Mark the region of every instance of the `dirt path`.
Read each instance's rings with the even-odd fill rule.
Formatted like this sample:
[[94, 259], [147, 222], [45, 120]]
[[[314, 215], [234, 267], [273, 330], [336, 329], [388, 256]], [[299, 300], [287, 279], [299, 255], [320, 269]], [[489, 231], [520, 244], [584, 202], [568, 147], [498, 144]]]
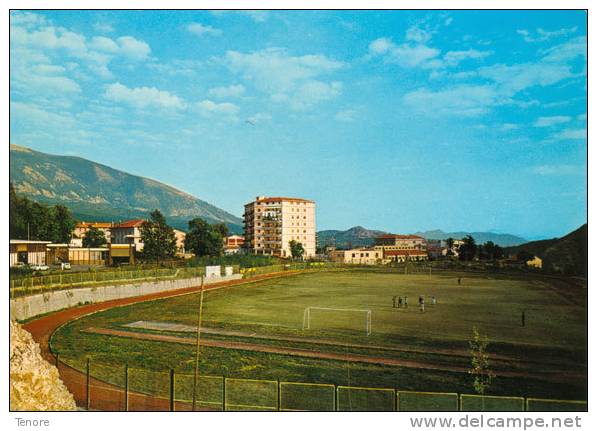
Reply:
[[[277, 354], [308, 358], [333, 360], [347, 362], [356, 362], [416, 369], [421, 369], [464, 373], [468, 371], [467, 367], [434, 364], [427, 362], [377, 357], [367, 355], [334, 353], [303, 349], [242, 342], [230, 342], [205, 339], [201, 342], [203, 346]], [[145, 333], [105, 328], [87, 328], [82, 332], [142, 340], [166, 342], [194, 345], [196, 341], [191, 338], [170, 335]], [[543, 379], [558, 382], [564, 382], [569, 380], [569, 373], [564, 378], [561, 371], [543, 372], [495, 371], [498, 376], [509, 377], [525, 377], [532, 376]]]
[[[348, 348], [365, 349], [401, 353], [410, 353], [426, 355], [441, 355], [455, 357], [470, 360], [470, 353], [468, 350], [460, 349], [408, 347], [397, 347], [373, 344], [351, 343], [328, 339], [277, 335], [235, 330], [230, 330], [206, 327], [201, 327], [201, 333], [228, 337], [234, 337], [255, 339], [267, 341], [278, 341]], [[136, 329], [146, 329], [156, 331], [163, 331], [187, 333], [196, 333], [196, 328], [190, 325], [178, 324], [164, 324], [163, 322], [139, 321], [123, 325], [124, 327]], [[491, 353], [489, 359], [493, 362], [502, 362], [511, 367], [513, 363], [519, 365], [523, 364], [528, 367], [543, 366], [548, 365], [542, 362], [532, 361], [523, 359], [514, 356]]]

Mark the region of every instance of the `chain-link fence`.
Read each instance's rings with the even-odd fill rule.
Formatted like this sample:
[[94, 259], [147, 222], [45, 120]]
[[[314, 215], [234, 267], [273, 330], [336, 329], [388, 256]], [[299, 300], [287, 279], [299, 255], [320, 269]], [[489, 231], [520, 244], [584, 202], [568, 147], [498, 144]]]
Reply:
[[[25, 296], [47, 291], [113, 284], [119, 284], [149, 280], [160, 280], [179, 279], [200, 277], [204, 275], [205, 271], [203, 267], [196, 267], [194, 268], [166, 268], [108, 271], [97, 271], [81, 272], [12, 278], [10, 279], [10, 294], [12, 298], [16, 297]], [[239, 268], [234, 266], [233, 273], [239, 273]]]
[[129, 367], [125, 365], [73, 357], [59, 356], [54, 359], [62, 379], [75, 398], [78, 405], [84, 409], [107, 411], [323, 411], [512, 411], [587, 411], [587, 402], [583, 401], [494, 396], [485, 396], [451, 393], [402, 391], [391, 388], [373, 388], [316, 383], [290, 382], [198, 375], [167, 370], [149, 370]]

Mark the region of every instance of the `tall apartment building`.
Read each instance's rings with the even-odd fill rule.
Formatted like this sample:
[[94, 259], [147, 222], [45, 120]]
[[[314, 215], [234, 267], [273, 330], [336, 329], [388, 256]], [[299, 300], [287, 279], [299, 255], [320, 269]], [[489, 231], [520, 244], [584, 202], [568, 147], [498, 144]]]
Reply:
[[303, 245], [305, 258], [315, 256], [316, 250], [315, 202], [310, 200], [285, 197], [268, 197], [258, 196], [254, 201], [245, 205], [244, 218], [245, 246], [250, 253], [272, 255], [282, 257], [292, 257], [289, 244], [293, 239]]

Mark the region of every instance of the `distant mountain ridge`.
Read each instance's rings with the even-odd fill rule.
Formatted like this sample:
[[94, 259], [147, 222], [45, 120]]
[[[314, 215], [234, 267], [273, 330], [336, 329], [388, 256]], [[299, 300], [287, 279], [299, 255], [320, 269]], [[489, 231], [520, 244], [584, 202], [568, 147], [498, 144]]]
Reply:
[[355, 226], [345, 231], [335, 230], [325, 230], [317, 232], [319, 244], [321, 246], [334, 246], [338, 248], [361, 247], [369, 246], [373, 244], [375, 238], [386, 233], [386, 232], [374, 230], [369, 230], [361, 226]]
[[76, 218], [81, 220], [116, 221], [132, 218], [146, 218], [149, 212], [157, 208], [164, 214], [172, 226], [181, 229], [186, 229], [188, 220], [199, 216], [211, 223], [224, 222], [235, 232], [242, 232], [242, 219], [180, 190], [155, 180], [134, 175], [80, 157], [52, 155], [10, 144], [10, 180], [18, 193], [40, 202], [52, 204], [62, 204], [70, 208]]
[[527, 242], [527, 240], [521, 237], [515, 235], [490, 232], [467, 232], [463, 231], [453, 232], [445, 232], [441, 230], [431, 230], [429, 231], [414, 233], [427, 239], [446, 239], [450, 238], [457, 239], [461, 239], [470, 234], [474, 238], [476, 243], [481, 244], [491, 241], [498, 245], [505, 247], [518, 245]]
[[[375, 238], [388, 232], [376, 230], [370, 230], [360, 226], [355, 226], [345, 231], [335, 230], [324, 230], [318, 232], [319, 246], [333, 245], [339, 248], [356, 247], [364, 247], [373, 245]], [[491, 241], [503, 247], [521, 244], [527, 241], [523, 238], [508, 234], [501, 234], [489, 232], [444, 232], [441, 230], [432, 230], [424, 232], [414, 233], [427, 239], [445, 239], [449, 238], [460, 239], [467, 235], [471, 235], [477, 243], [483, 243]]]
[[533, 255], [540, 257], [543, 261], [543, 268], [547, 271], [566, 274], [587, 276], [588, 252], [588, 225], [584, 224], [579, 228], [563, 237], [545, 240], [533, 241], [513, 247], [506, 248], [504, 252], [513, 257], [521, 251], [525, 251]]

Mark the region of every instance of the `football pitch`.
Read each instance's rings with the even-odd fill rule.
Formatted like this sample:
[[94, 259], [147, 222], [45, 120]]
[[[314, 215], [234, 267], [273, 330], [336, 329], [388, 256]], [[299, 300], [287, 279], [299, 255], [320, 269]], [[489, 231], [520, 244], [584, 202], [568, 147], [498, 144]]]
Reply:
[[[468, 344], [474, 327], [488, 337], [491, 366], [496, 375], [489, 394], [570, 399], [586, 399], [586, 357], [587, 313], [582, 290], [576, 297], [549, 279], [530, 276], [509, 276], [493, 274], [441, 273], [408, 275], [372, 270], [326, 271], [296, 275], [208, 291], [204, 294], [200, 373], [206, 375], [375, 387], [392, 387], [406, 390], [472, 393]], [[76, 320], [61, 328], [52, 338], [52, 348], [76, 367], [82, 368], [87, 356], [97, 365], [98, 376], [111, 381], [110, 367], [124, 366], [159, 371], [173, 369], [184, 373], [193, 372], [199, 293], [111, 309]], [[419, 297], [424, 297], [424, 311], [419, 305]]]

